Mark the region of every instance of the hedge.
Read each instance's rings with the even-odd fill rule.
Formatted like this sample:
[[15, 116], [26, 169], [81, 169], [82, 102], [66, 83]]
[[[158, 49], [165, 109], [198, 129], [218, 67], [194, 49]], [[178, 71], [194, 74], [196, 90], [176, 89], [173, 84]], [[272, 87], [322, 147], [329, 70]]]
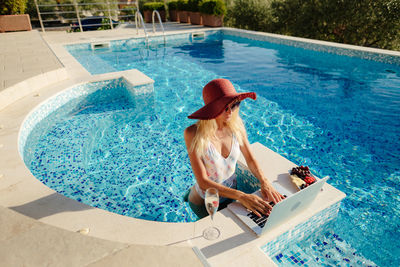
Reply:
[[202, 13], [207, 14], [219, 16], [222, 15], [226, 15], [226, 6], [224, 1], [220, 0], [207, 0], [205, 1], [200, 3], [199, 11]]
[[151, 11], [155, 10], [160, 11], [166, 10], [165, 9], [164, 3], [160, 2], [148, 2], [143, 4], [143, 11], [149, 10]]

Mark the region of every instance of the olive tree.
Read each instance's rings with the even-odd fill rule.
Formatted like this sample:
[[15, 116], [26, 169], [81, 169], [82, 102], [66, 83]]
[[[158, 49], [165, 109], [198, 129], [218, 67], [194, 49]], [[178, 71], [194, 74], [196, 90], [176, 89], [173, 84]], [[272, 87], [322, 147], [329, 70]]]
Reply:
[[349, 44], [390, 49], [400, 49], [396, 44], [400, 37], [400, 0], [274, 0], [271, 4], [271, 10], [273, 19], [272, 28], [277, 33], [331, 41]]

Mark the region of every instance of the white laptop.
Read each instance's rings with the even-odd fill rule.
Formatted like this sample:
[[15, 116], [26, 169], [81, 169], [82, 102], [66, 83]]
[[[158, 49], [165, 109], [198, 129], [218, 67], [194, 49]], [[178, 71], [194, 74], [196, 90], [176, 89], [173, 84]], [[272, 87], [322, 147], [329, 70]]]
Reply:
[[[272, 183], [275, 189], [280, 193], [288, 197], [274, 205], [272, 210], [269, 216], [265, 215], [259, 217], [247, 209], [239, 202], [234, 202], [228, 205], [228, 208], [252, 230], [259, 236], [270, 230], [270, 229], [283, 223], [299, 213], [309, 206], [323, 186], [329, 178], [327, 175], [326, 177], [319, 179], [313, 184], [295, 193], [291, 193], [276, 182]], [[253, 194], [261, 195], [260, 189]]]

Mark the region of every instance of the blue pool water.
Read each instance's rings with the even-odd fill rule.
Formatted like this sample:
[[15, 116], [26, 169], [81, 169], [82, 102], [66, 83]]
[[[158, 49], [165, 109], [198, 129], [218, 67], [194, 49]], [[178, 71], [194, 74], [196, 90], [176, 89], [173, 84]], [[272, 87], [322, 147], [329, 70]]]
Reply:
[[282, 252], [281, 260], [301, 253], [309, 266], [332, 265], [354, 266], [365, 265], [395, 266], [400, 260], [399, 204], [400, 176], [400, 66], [247, 39], [217, 32], [202, 40], [190, 40], [186, 37], [171, 39], [166, 47], [154, 43], [148, 51], [141, 43], [133, 41], [115, 41], [109, 49], [92, 51], [85, 45], [67, 46], [68, 51], [92, 74], [137, 68], [156, 81], [154, 94], [132, 98], [127, 95], [123, 83], [116, 81], [94, 84], [101, 89], [86, 98], [74, 99], [39, 123], [29, 137], [24, 150], [24, 159], [34, 175], [48, 186], [65, 195], [93, 206], [129, 216], [157, 221], [184, 222], [195, 221], [196, 217], [182, 200], [182, 193], [194, 183], [183, 140], [183, 130], [193, 122], [185, 117], [202, 106], [201, 92], [204, 85], [213, 78], [222, 77], [230, 79], [239, 91], [255, 91], [258, 95], [257, 101], [246, 100], [241, 107], [240, 113], [245, 122], [251, 144], [258, 141], [298, 164], [309, 165], [314, 173], [320, 176], [329, 175], [331, 184], [347, 194], [337, 219], [306, 240]]

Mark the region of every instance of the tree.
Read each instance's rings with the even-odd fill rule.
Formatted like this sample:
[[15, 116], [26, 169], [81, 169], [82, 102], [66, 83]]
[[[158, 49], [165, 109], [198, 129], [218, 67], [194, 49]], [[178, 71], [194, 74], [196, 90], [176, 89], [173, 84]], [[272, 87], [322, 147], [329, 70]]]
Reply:
[[271, 31], [270, 24], [271, 26], [271, 19], [270, 0], [238, 0], [234, 1], [230, 1], [227, 5], [228, 9], [227, 14], [226, 23], [230, 26], [246, 29], [260, 31]]
[[25, 12], [27, 1], [28, 0], [2, 0], [0, 4], [0, 15], [9, 15], [20, 14], [24, 14]]
[[364, 46], [375, 47], [387, 49], [400, 49], [396, 43], [400, 38], [400, 0], [274, 0], [271, 4], [271, 10], [273, 18], [272, 28], [274, 32], [290, 35]]

